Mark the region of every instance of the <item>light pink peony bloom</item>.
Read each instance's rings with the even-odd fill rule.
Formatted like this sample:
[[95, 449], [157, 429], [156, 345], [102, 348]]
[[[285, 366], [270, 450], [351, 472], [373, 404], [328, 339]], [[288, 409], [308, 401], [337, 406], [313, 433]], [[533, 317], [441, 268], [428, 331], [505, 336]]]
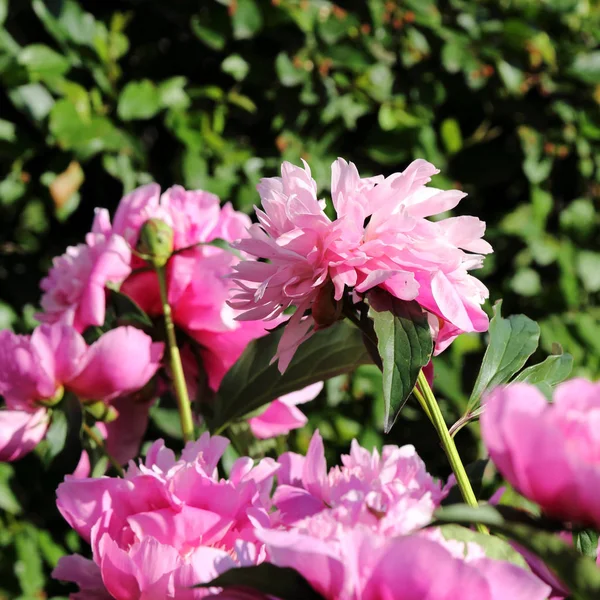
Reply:
[[270, 490], [278, 465], [270, 459], [264, 459], [255, 466], [250, 458], [239, 458], [233, 466], [228, 480], [218, 480], [216, 466], [228, 443], [225, 438], [204, 434], [198, 441], [187, 444], [179, 461], [160, 439], [152, 445], [143, 464], [130, 464], [124, 479], [108, 478], [82, 480], [69, 477], [57, 489], [57, 505], [66, 520], [92, 546], [94, 561], [83, 564], [80, 557], [63, 558], [54, 576], [81, 584], [82, 593], [91, 587], [99, 593], [105, 589], [116, 599], [150, 598], [150, 589], [161, 598], [197, 598], [206, 594], [206, 590], [188, 590], [192, 584], [209, 581], [221, 571], [240, 564], [256, 564], [265, 558], [254, 532], [254, 524], [269, 528]]
[[344, 532], [336, 538], [328, 539], [295, 531], [261, 530], [258, 536], [265, 542], [269, 561], [279, 566], [295, 568], [327, 600], [454, 600], [458, 598], [475, 598], [479, 600], [546, 600], [550, 589], [533, 575], [513, 564], [479, 557], [469, 559], [449, 550], [445, 545], [420, 535], [413, 535], [388, 538], [360, 528]]
[[597, 433], [600, 420], [600, 384], [581, 379], [574, 379], [556, 386], [551, 404], [534, 385], [519, 383], [495, 389], [487, 398], [481, 419], [482, 435], [490, 456], [500, 472], [522, 495], [539, 504], [545, 514], [561, 520], [600, 527], [600, 508], [595, 491], [596, 482], [600, 483], [597, 466], [600, 455], [600, 444]]
[[436, 352], [440, 352], [462, 331], [486, 331], [489, 322], [480, 305], [487, 296], [487, 289], [467, 272], [482, 266], [483, 255], [493, 250], [482, 238], [486, 225], [474, 217], [461, 217], [432, 221], [426, 219], [454, 208], [465, 194], [454, 190], [444, 191], [426, 186], [437, 170], [425, 160], [414, 161], [405, 171], [390, 176], [361, 179], [355, 166], [339, 158], [332, 166], [332, 197], [338, 218], [332, 222], [324, 212], [325, 202], [317, 200], [315, 183], [305, 162], [303, 169], [284, 162], [281, 177], [262, 180], [258, 187], [264, 210], [256, 210], [259, 223], [249, 228], [250, 237], [239, 241], [235, 246], [250, 255], [270, 262], [243, 262], [235, 266], [238, 291], [230, 305], [245, 312], [240, 319], [273, 319], [291, 306], [297, 307], [282, 337], [278, 353], [280, 371], [285, 370], [298, 346], [319, 328], [331, 323], [319, 321], [322, 305], [341, 300], [346, 289], [362, 295], [379, 286], [401, 300], [415, 300], [432, 315], [430, 321], [436, 341]]
[[290, 431], [304, 426], [307, 422], [307, 417], [297, 408], [297, 404], [302, 404], [310, 401], [317, 397], [323, 388], [324, 383], [320, 382], [286, 395], [272, 402], [264, 412], [259, 415], [248, 420], [251, 431], [258, 439], [266, 439], [286, 434]]
[[153, 342], [148, 335], [132, 327], [120, 327], [101, 336], [98, 341], [88, 346], [81, 335], [71, 326], [57, 323], [36, 328], [31, 336], [17, 335], [9, 331], [0, 331], [0, 393], [4, 398], [7, 410], [0, 411], [0, 439], [4, 448], [0, 451], [0, 460], [15, 460], [32, 449], [44, 436], [48, 423], [45, 405], [61, 398], [65, 390], [73, 392], [82, 400], [109, 402], [115, 398], [138, 390], [148, 382], [159, 367], [164, 344]]
[[[341, 456], [343, 465], [327, 471], [322, 439], [318, 431], [313, 436], [306, 457], [290, 453], [283, 454], [280, 459], [281, 469], [278, 475], [279, 485], [275, 492], [273, 501], [278, 510], [277, 516], [278, 522], [290, 526], [298, 527], [301, 520], [326, 512], [326, 518], [335, 517], [336, 522], [345, 526], [360, 523], [382, 533], [393, 535], [406, 534], [427, 524], [446, 493], [436, 481], [428, 474], [422, 461], [417, 455], [413, 446], [385, 446], [381, 455], [375, 450], [371, 453], [353, 441], [350, 454]], [[318, 519], [316, 528], [323, 527]], [[314, 527], [305, 522], [302, 527]]]
[[41, 300], [41, 305], [44, 312], [36, 315], [43, 323], [62, 323], [71, 325], [79, 332], [83, 332], [89, 325], [102, 326], [105, 320], [106, 298], [106, 287], [108, 283], [119, 285], [130, 273], [131, 253], [129, 246], [121, 236], [115, 235], [107, 236], [91, 233], [86, 238], [86, 243], [69, 247], [65, 253], [55, 259], [47, 277], [43, 279], [40, 285], [44, 293]]

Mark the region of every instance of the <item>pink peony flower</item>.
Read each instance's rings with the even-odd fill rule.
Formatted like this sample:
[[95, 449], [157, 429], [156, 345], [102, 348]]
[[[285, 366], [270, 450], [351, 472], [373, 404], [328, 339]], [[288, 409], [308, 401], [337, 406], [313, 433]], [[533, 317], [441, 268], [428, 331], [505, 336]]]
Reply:
[[235, 280], [240, 289], [229, 305], [244, 312], [240, 319], [274, 319], [292, 305], [297, 309], [289, 321], [278, 349], [279, 367], [284, 372], [297, 347], [319, 328], [330, 324], [330, 315], [322, 323], [320, 313], [331, 315], [336, 312], [322, 307], [342, 300], [346, 289], [362, 295], [379, 286], [401, 300], [415, 300], [428, 311], [438, 354], [462, 331], [486, 331], [489, 322], [480, 305], [487, 296], [487, 289], [467, 272], [482, 266], [483, 255], [493, 250], [482, 238], [486, 225], [474, 217], [456, 217], [433, 222], [426, 219], [454, 208], [465, 194], [454, 190], [444, 191], [425, 186], [438, 170], [425, 160], [414, 161], [404, 172], [389, 176], [361, 179], [355, 166], [339, 158], [332, 166], [332, 198], [338, 219], [331, 221], [324, 212], [325, 202], [317, 199], [315, 183], [305, 162], [303, 169], [284, 162], [281, 178], [263, 179], [258, 187], [264, 210], [257, 209], [258, 223], [249, 228], [250, 236], [237, 242], [236, 247], [250, 255], [270, 262], [245, 261], [235, 266]]
[[132, 327], [120, 327], [101, 336], [98, 341], [88, 346], [81, 335], [68, 325], [58, 323], [37, 327], [31, 336], [21, 336], [5, 330], [0, 333], [0, 393], [4, 398], [7, 410], [0, 411], [0, 460], [15, 460], [31, 450], [44, 436], [48, 423], [46, 406], [60, 400], [65, 390], [75, 393], [81, 400], [109, 402], [120, 396], [131, 393], [143, 387], [159, 368], [164, 345], [152, 341], [148, 335]]
[[412, 535], [388, 538], [360, 528], [344, 532], [335, 539], [325, 539], [296, 531], [260, 530], [259, 537], [265, 542], [269, 561], [280, 566], [293, 568], [300, 572], [325, 599], [340, 600], [453, 600], [460, 598], [475, 598], [479, 600], [546, 600], [550, 589], [533, 575], [513, 564], [484, 558], [477, 554], [470, 560], [450, 550], [443, 544], [419, 535]]
[[[132, 247], [137, 243], [141, 226], [149, 218], [159, 218], [172, 227], [174, 234], [174, 248], [177, 252], [167, 264], [168, 299], [171, 306], [175, 324], [194, 338], [201, 347], [200, 351], [211, 389], [216, 390], [223, 376], [241, 354], [250, 341], [267, 333], [263, 323], [240, 323], [235, 320], [236, 312], [227, 305], [234, 287], [228, 277], [238, 259], [234, 253], [209, 244], [218, 239], [232, 242], [246, 235], [246, 229], [250, 223], [248, 216], [233, 209], [229, 203], [221, 207], [217, 196], [203, 191], [187, 191], [179, 186], [172, 187], [161, 195], [159, 186], [152, 184], [139, 188], [123, 198], [116, 212], [112, 226], [106, 210], [98, 210], [92, 231], [104, 236], [115, 235], [123, 236]], [[151, 316], [162, 315], [162, 308], [157, 277], [153, 271], [133, 273], [123, 284], [121, 290], [139, 304], [141, 308]], [[142, 261], [136, 258], [133, 265], [142, 266]]]
[[122, 550], [109, 536], [104, 536], [97, 558], [100, 564], [77, 555], [61, 557], [52, 575], [55, 579], [76, 583], [81, 591], [70, 596], [75, 600], [133, 600], [162, 599], [192, 600], [212, 595], [213, 589], [192, 589], [195, 584], [210, 582], [221, 573], [244, 563], [236, 554], [234, 559], [230, 553], [214, 548], [201, 546], [183, 554], [179, 553], [171, 545], [161, 543], [149, 536], [133, 543], [127, 550]]
[[324, 383], [320, 382], [286, 395], [272, 402], [264, 412], [257, 416], [249, 419], [248, 423], [253, 434], [260, 439], [266, 439], [286, 434], [290, 431], [304, 426], [307, 422], [307, 417], [297, 408], [297, 404], [302, 404], [310, 401], [317, 397], [323, 388]]
[[[336, 523], [346, 525], [363, 524], [378, 532], [394, 535], [404, 534], [415, 530], [430, 522], [434, 511], [446, 494], [427, 472], [424, 464], [416, 453], [413, 446], [385, 446], [381, 455], [375, 450], [371, 453], [353, 441], [350, 454], [342, 456], [343, 466], [333, 468], [327, 472], [322, 438], [317, 430], [313, 436], [306, 457], [288, 452], [280, 457], [281, 470], [278, 475], [279, 485], [275, 492], [273, 501], [278, 510], [278, 521], [285, 525], [297, 527], [302, 520], [326, 512], [326, 518], [335, 517]], [[321, 521], [317, 519], [317, 528], [322, 527]], [[302, 527], [313, 527], [305, 522]]]
[[100, 326], [104, 325], [106, 302], [106, 287], [108, 283], [119, 285], [130, 273], [131, 251], [125, 240], [119, 235], [106, 236], [99, 234], [89, 233], [86, 239], [86, 244], [68, 247], [66, 253], [54, 259], [52, 267], [47, 277], [43, 279], [40, 285], [44, 293], [41, 300], [41, 305], [44, 312], [36, 315], [43, 323], [64, 323], [73, 326], [78, 332], [82, 332], [90, 325]]
[[57, 490], [57, 503], [59, 510], [72, 527], [92, 545], [94, 560], [85, 562], [80, 556], [62, 558], [53, 576], [80, 584], [82, 592], [107, 593], [116, 599], [159, 598], [199, 598], [208, 591], [187, 589], [194, 584], [209, 581], [223, 570], [242, 564], [258, 564], [265, 556], [254, 533], [254, 524], [270, 527], [270, 490], [278, 465], [270, 459], [264, 459], [255, 466], [250, 458], [239, 458], [233, 466], [228, 480], [217, 479], [217, 464], [228, 443], [225, 438], [204, 434], [198, 441], [187, 444], [179, 461], [160, 439], [149, 449], [145, 462], [138, 465], [131, 463], [123, 479], [107, 478], [80, 480], [68, 476]]
[[[111, 224], [109, 215], [105, 209], [97, 210], [92, 232], [98, 236], [122, 236], [132, 248], [137, 244], [141, 227], [149, 218], [159, 218], [173, 228], [175, 255], [171, 257], [166, 268], [168, 296], [175, 324], [191, 336], [199, 345], [198, 350], [210, 389], [216, 391], [225, 374], [242, 354], [249, 342], [268, 333], [262, 321], [236, 321], [237, 312], [228, 305], [236, 288], [229, 278], [238, 259], [232, 252], [210, 245], [216, 239], [232, 242], [246, 236], [250, 220], [246, 214], [235, 211], [229, 203], [221, 207], [217, 196], [203, 191], [187, 191], [178, 185], [170, 188], [161, 195], [159, 185], [151, 184], [136, 189], [122, 199]], [[150, 316], [159, 316], [163, 313], [157, 277], [153, 271], [135, 272], [124, 281], [121, 291], [129, 296]], [[266, 427], [258, 435], [277, 435], [277, 431], [286, 432], [305, 423], [305, 416], [288, 401], [284, 404], [274, 404], [270, 413], [263, 417]], [[193, 365], [187, 374], [191, 388], [195, 388], [193, 380], [200, 374]], [[132, 263], [135, 267], [143, 266], [141, 259], [134, 257]], [[256, 427], [260, 428], [262, 421], [258, 418]]]
[[490, 456], [500, 472], [522, 495], [539, 504], [545, 514], [561, 520], [600, 527], [600, 509], [595, 492], [595, 486], [600, 480], [597, 467], [600, 455], [600, 446], [597, 433], [600, 420], [600, 384], [581, 379], [576, 379], [557, 385], [550, 404], [535, 386], [523, 382], [497, 388], [487, 397], [481, 419], [482, 435]]

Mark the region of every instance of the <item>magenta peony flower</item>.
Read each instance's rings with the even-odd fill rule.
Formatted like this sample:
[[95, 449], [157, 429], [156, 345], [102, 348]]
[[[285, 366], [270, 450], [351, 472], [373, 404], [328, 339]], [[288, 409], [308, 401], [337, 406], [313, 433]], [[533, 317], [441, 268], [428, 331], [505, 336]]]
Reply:
[[481, 420], [482, 435], [490, 456], [500, 472], [522, 495], [539, 504], [545, 514], [561, 520], [600, 527], [600, 507], [595, 492], [595, 482], [599, 482], [598, 465], [600, 446], [597, 432], [600, 421], [600, 384], [581, 379], [575, 379], [558, 385], [554, 392], [553, 402], [549, 403], [535, 386], [523, 382], [497, 388], [487, 397]]
[[[313, 436], [306, 457], [291, 453], [286, 453], [280, 457], [281, 470], [278, 474], [279, 485], [275, 492], [273, 501], [278, 510], [278, 522], [290, 526], [298, 527], [302, 520], [325, 513], [325, 518], [344, 526], [360, 524], [370, 527], [375, 531], [392, 535], [406, 534], [430, 522], [434, 511], [447, 493], [427, 472], [424, 464], [416, 453], [413, 446], [385, 446], [381, 455], [375, 450], [371, 453], [353, 441], [350, 454], [342, 456], [343, 466], [333, 468], [327, 472], [322, 438], [317, 430]], [[300, 526], [322, 528], [321, 518], [316, 520], [316, 525], [310, 523], [310, 519]]]
[[293, 568], [300, 572], [326, 600], [453, 600], [459, 598], [483, 600], [545, 600], [551, 589], [530, 573], [511, 563], [486, 559], [476, 552], [473, 558], [464, 555], [464, 546], [435, 541], [419, 534], [389, 538], [360, 528], [344, 531], [335, 537], [324, 538], [315, 531], [312, 535], [294, 530], [289, 531], [261, 530], [258, 535], [266, 544], [268, 560], [276, 565]]
[[195, 583], [210, 581], [217, 573], [237, 565], [256, 564], [265, 557], [254, 531], [254, 523], [269, 528], [270, 490], [278, 465], [270, 459], [264, 459], [255, 466], [250, 458], [239, 458], [233, 466], [228, 480], [218, 480], [216, 466], [229, 441], [224, 438], [204, 434], [198, 441], [187, 444], [179, 461], [160, 439], [152, 445], [144, 462], [137, 466], [131, 462], [124, 479], [107, 478], [80, 480], [68, 476], [57, 490], [57, 506], [68, 522], [93, 548], [94, 562], [75, 556], [62, 558], [54, 574], [56, 578], [80, 583], [82, 598], [85, 591], [119, 599], [164, 598], [197, 598], [206, 595], [207, 591], [187, 589]]
[[0, 460], [15, 460], [31, 450], [44, 436], [48, 422], [46, 407], [60, 400], [65, 390], [71, 391], [84, 401], [100, 401], [109, 402], [118, 397], [139, 390], [149, 381], [159, 367], [164, 344], [153, 342], [148, 335], [132, 327], [120, 327], [105, 334], [89, 347], [81, 335], [70, 326], [57, 323], [36, 328], [31, 336], [21, 336], [5, 330], [0, 333], [0, 393], [4, 398], [7, 410], [0, 411]]
[[41, 305], [44, 312], [37, 315], [38, 319], [46, 323], [61, 323], [72, 325], [78, 332], [82, 332], [90, 325], [100, 326], [104, 325], [106, 302], [106, 285], [110, 283], [119, 285], [130, 273], [131, 251], [125, 240], [117, 235], [106, 236], [99, 234], [89, 233], [86, 239], [86, 244], [68, 247], [66, 253], [54, 259], [52, 267], [47, 277], [43, 279], [40, 285], [44, 293], [41, 300]]
[[264, 210], [256, 209], [259, 222], [249, 228], [250, 237], [241, 239], [235, 246], [246, 253], [270, 262], [244, 261], [235, 266], [235, 280], [240, 289], [229, 305], [244, 312], [240, 319], [274, 319], [292, 306], [297, 309], [289, 321], [278, 348], [279, 368], [284, 372], [297, 347], [317, 329], [332, 323], [331, 303], [341, 301], [346, 290], [353, 291], [353, 299], [379, 286], [401, 300], [415, 300], [432, 315], [430, 320], [438, 354], [462, 331], [486, 331], [488, 320], [480, 305], [487, 296], [487, 289], [467, 272], [482, 266], [483, 255], [493, 250], [482, 238], [486, 225], [474, 217], [460, 217], [434, 221], [425, 219], [454, 208], [465, 194], [454, 190], [444, 191], [425, 186], [438, 170], [425, 160], [414, 161], [404, 172], [389, 176], [361, 179], [355, 166], [339, 158], [332, 166], [332, 199], [338, 218], [332, 222], [324, 212], [325, 202], [317, 199], [316, 186], [306, 162], [303, 169], [284, 162], [281, 178], [263, 179], [258, 187]]

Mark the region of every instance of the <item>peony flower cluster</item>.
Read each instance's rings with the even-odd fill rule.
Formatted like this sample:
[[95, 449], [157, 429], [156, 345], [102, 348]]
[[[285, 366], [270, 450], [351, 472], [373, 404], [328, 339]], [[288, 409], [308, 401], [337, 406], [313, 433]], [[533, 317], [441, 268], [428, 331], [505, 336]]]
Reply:
[[[71, 392], [87, 403], [100, 401], [108, 404], [141, 388], [151, 379], [159, 367], [164, 345], [154, 341], [143, 332], [132, 327], [119, 327], [104, 334], [94, 343], [88, 346], [84, 339], [72, 326], [57, 324], [39, 326], [31, 336], [16, 335], [9, 331], [0, 331], [0, 394], [5, 398], [6, 410], [0, 411], [0, 460], [9, 461], [16, 460], [33, 449], [44, 438], [49, 422], [48, 408], [61, 400], [65, 392]], [[129, 427], [123, 419], [118, 429], [108, 424], [106, 434], [117, 454], [129, 453], [121, 437], [121, 427]], [[132, 424], [143, 416], [129, 412]], [[132, 456], [138, 451], [136, 446]]]
[[[342, 457], [343, 465], [327, 471], [321, 437], [316, 431], [306, 457], [290, 453], [281, 456], [278, 463], [265, 458], [255, 466], [250, 458], [240, 458], [233, 464], [228, 479], [218, 479], [217, 464], [228, 442], [223, 438], [204, 434], [199, 441], [188, 444], [179, 460], [159, 441], [153, 444], [141, 465], [130, 464], [124, 479], [105, 478], [85, 480], [68, 477], [58, 490], [58, 508], [69, 523], [92, 546], [93, 560], [77, 556], [63, 557], [54, 572], [56, 578], [77, 583], [81, 591], [74, 598], [114, 598], [118, 600], [136, 600], [144, 598], [200, 598], [209, 590], [190, 586], [211, 581], [216, 575], [230, 569], [266, 561], [298, 570], [325, 599], [352, 600], [360, 598], [445, 599], [460, 597], [495, 600], [510, 597], [519, 600], [543, 600], [550, 588], [518, 566], [487, 559], [478, 545], [448, 541], [437, 531], [417, 531], [429, 522], [445, 491], [432, 479], [412, 447], [385, 446], [382, 453], [369, 452], [353, 441], [350, 454]], [[247, 592], [246, 598], [262, 598], [259, 593]], [[274, 476], [279, 482], [271, 497]], [[436, 576], [430, 572], [434, 563]]]
[[331, 324], [339, 315], [347, 289], [353, 302], [375, 288], [382, 288], [400, 300], [415, 300], [428, 312], [438, 354], [461, 332], [487, 331], [488, 319], [480, 306], [488, 294], [487, 289], [468, 272], [483, 265], [483, 255], [493, 250], [482, 238], [486, 225], [477, 218], [468, 216], [429, 221], [427, 217], [439, 215], [455, 207], [466, 194], [456, 190], [444, 191], [426, 185], [439, 170], [422, 159], [414, 161], [403, 172], [384, 177], [361, 178], [354, 164], [338, 158], [332, 165], [331, 192], [337, 218], [332, 221], [325, 213], [325, 201], [317, 199], [317, 187], [306, 162], [303, 169], [284, 162], [281, 178], [264, 178], [258, 186], [263, 208], [256, 210], [258, 221], [236, 245], [239, 250], [269, 262], [245, 261], [236, 265], [234, 278], [240, 289], [229, 305], [244, 312], [238, 319], [277, 319], [289, 307], [297, 308], [286, 327], [278, 349], [279, 369], [285, 371], [297, 347], [318, 329]]
[[[16, 460], [34, 448], [44, 436], [49, 424], [48, 406], [60, 401], [65, 391], [76, 394], [82, 402], [102, 401], [112, 405], [112, 421], [96, 423], [111, 455], [122, 465], [136, 455], [147, 426], [150, 401], [133, 397], [162, 366], [163, 344], [152, 340], [151, 335], [131, 327], [121, 327], [105, 332], [89, 349], [82, 336], [90, 327], [105, 328], [109, 288], [118, 288], [151, 317], [160, 318], [163, 312], [157, 275], [136, 250], [143, 225], [150, 219], [159, 219], [173, 230], [173, 253], [166, 266], [168, 297], [175, 325], [190, 337], [181, 349], [189, 388], [194, 399], [201, 380], [216, 392], [223, 377], [251, 341], [267, 333], [263, 321], [237, 322], [235, 311], [228, 304], [236, 288], [229, 278], [239, 258], [232, 252], [212, 244], [216, 240], [233, 242], [245, 236], [250, 219], [227, 204], [221, 207], [217, 197], [207, 192], [188, 191], [176, 185], [161, 195], [159, 186], [151, 184], [135, 190], [122, 199], [112, 221], [106, 209], [97, 209], [92, 229], [84, 243], [68, 248], [65, 254], [55, 259], [48, 275], [41, 283], [43, 312], [37, 316], [43, 324], [29, 337], [17, 336], [9, 332], [0, 333], [0, 394], [4, 397], [7, 410], [0, 411], [0, 460]], [[267, 438], [284, 434], [305, 424], [306, 418], [296, 405], [314, 399], [323, 384], [315, 384], [271, 403], [264, 412], [248, 422], [257, 438]]]
[[77, 555], [62, 558], [54, 571], [54, 578], [77, 583], [81, 590], [79, 598], [114, 598], [118, 600], [135, 600], [143, 598], [196, 598], [208, 594], [203, 590], [189, 590], [194, 584], [208, 582], [221, 572], [237, 565], [256, 564], [264, 559], [264, 549], [255, 534], [254, 523], [269, 524], [270, 492], [278, 465], [271, 459], [265, 459], [255, 466], [250, 458], [240, 458], [233, 465], [228, 479], [219, 479], [216, 467], [229, 441], [224, 438], [205, 434], [196, 442], [188, 443], [180, 459], [159, 440], [151, 446], [144, 462], [138, 465], [131, 463], [123, 478], [80, 479], [67, 477], [57, 490], [57, 506], [70, 525], [92, 546], [93, 561]]

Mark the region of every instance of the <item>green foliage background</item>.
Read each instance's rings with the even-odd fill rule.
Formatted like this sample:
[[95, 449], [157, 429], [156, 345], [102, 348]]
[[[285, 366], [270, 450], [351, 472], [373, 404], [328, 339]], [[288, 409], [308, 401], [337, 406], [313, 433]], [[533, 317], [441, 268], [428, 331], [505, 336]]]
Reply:
[[[326, 196], [330, 163], [339, 155], [356, 163], [363, 175], [403, 169], [412, 158], [425, 157], [441, 169], [433, 184], [469, 192], [456, 214], [474, 214], [488, 222], [487, 238], [496, 250], [481, 273], [494, 301], [504, 297], [503, 314], [522, 312], [541, 322], [541, 348], [548, 354], [556, 341], [574, 356], [576, 373], [597, 377], [600, 373], [600, 217], [600, 4], [595, 0], [360, 0], [336, 4], [323, 0], [0, 0], [0, 328], [31, 329], [39, 292], [38, 284], [53, 257], [84, 238], [97, 205], [114, 209], [123, 193], [149, 180], [210, 190], [247, 213], [258, 200], [254, 187], [260, 177], [274, 175], [282, 160], [307, 161]], [[65, 588], [48, 581], [49, 570], [61, 554], [78, 546], [54, 509], [51, 491], [62, 477], [59, 467], [44, 473], [33, 455], [14, 467], [0, 464], [0, 598], [65, 595]], [[356, 435], [364, 444], [381, 444], [383, 413], [380, 376], [374, 368], [363, 367], [357, 375], [333, 379], [320, 399], [307, 407], [312, 426], [290, 437], [290, 446], [304, 450], [312, 428], [319, 425], [335, 456]], [[450, 423], [462, 414], [483, 352], [484, 339], [464, 335], [436, 363], [436, 387]], [[438, 444], [418, 410], [409, 403], [389, 440], [414, 443], [436, 473], [448, 475]], [[461, 451], [471, 460], [478, 456], [476, 428], [468, 428], [458, 436]]]

